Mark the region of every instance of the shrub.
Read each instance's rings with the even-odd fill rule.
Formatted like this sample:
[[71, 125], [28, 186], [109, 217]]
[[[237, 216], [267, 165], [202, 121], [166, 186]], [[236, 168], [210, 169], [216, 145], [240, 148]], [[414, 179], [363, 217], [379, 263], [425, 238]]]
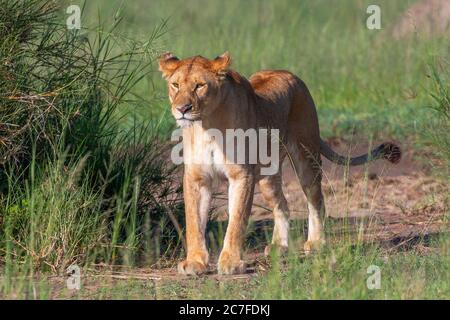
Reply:
[[134, 262], [150, 249], [158, 254], [172, 247], [172, 241], [178, 234], [170, 223], [181, 212], [180, 187], [175, 178], [175, 168], [167, 163], [167, 144], [159, 136], [154, 127], [134, 122], [130, 128], [122, 128], [119, 107], [131, 109], [138, 100], [132, 92], [134, 85], [151, 71], [154, 40], [161, 35], [162, 29], [158, 25], [148, 41], [143, 44], [122, 38], [113, 32], [121, 19], [117, 17], [110, 31], [99, 26], [97, 32], [67, 30], [58, 14], [59, 8], [56, 1], [42, 0], [0, 0], [0, 256], [4, 261], [31, 262], [33, 267], [49, 266], [54, 272], [72, 262], [82, 263], [91, 259], [109, 262]]

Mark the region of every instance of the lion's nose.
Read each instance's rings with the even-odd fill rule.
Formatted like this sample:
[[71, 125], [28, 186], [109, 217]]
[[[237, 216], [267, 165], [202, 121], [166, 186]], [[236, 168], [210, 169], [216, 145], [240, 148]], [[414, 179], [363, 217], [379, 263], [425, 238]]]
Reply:
[[189, 111], [192, 109], [192, 104], [186, 104], [184, 105], [180, 105], [176, 107], [177, 110], [183, 114], [187, 113]]

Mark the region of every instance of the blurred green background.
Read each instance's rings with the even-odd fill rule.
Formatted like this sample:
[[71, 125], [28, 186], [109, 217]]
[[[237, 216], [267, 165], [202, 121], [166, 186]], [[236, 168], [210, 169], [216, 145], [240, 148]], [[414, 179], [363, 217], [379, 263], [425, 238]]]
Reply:
[[[326, 136], [339, 135], [360, 130], [365, 134], [375, 134], [391, 136], [410, 135], [417, 129], [417, 122], [426, 119], [426, 109], [418, 108], [429, 104], [429, 94], [428, 65], [449, 56], [449, 38], [441, 34], [431, 37], [415, 32], [401, 39], [395, 39], [391, 34], [407, 8], [416, 2], [412, 0], [376, 1], [381, 9], [381, 30], [370, 30], [366, 27], [367, 7], [374, 2], [370, 0], [326, 0], [304, 1], [283, 0], [271, 1], [250, 0], [244, 1], [231, 0], [227, 1], [187, 0], [182, 1], [140, 0], [123, 1], [113, 0], [89, 0], [86, 5], [83, 17], [83, 27], [94, 28], [99, 24], [110, 24], [118, 13], [124, 18], [119, 29], [124, 36], [143, 41], [157, 28], [160, 35], [153, 44], [158, 51], [170, 51], [181, 58], [199, 54], [212, 58], [227, 50], [232, 54], [234, 69], [247, 76], [261, 69], [287, 69], [300, 76], [309, 87], [319, 110], [322, 134]], [[137, 86], [137, 92], [151, 102], [128, 113], [138, 115], [144, 119], [159, 117], [170, 126], [173, 122], [168, 113], [165, 84], [158, 73], [155, 62], [155, 71]]]

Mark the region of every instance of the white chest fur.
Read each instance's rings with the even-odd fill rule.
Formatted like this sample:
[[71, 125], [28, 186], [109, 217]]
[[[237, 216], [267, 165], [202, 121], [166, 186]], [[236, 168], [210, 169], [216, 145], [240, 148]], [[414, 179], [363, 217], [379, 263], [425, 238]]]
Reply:
[[227, 161], [225, 157], [223, 144], [224, 142], [222, 133], [218, 130], [204, 129], [201, 125], [201, 123], [196, 123], [189, 128], [184, 129], [183, 136], [183, 162], [188, 165], [190, 164], [199, 165], [205, 173], [210, 175], [213, 177], [226, 175], [226, 165]]

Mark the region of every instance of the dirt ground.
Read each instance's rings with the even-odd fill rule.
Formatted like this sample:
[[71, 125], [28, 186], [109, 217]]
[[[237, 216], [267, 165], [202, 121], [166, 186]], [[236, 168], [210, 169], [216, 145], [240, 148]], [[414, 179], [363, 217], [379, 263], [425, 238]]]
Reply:
[[[443, 218], [448, 208], [448, 186], [442, 181], [430, 176], [431, 166], [424, 155], [419, 155], [407, 146], [402, 146], [402, 159], [398, 164], [394, 165], [382, 160], [375, 161], [366, 166], [349, 167], [338, 166], [323, 158], [323, 180], [322, 184], [328, 217], [333, 220], [366, 218], [370, 223], [370, 227], [366, 236], [371, 236], [380, 241], [388, 241], [398, 237], [403, 237], [438, 232], [444, 224]], [[294, 171], [289, 162], [285, 161], [283, 165], [283, 191], [288, 202], [291, 214], [291, 219], [307, 219], [307, 209], [306, 198], [301, 189]], [[369, 150], [369, 145], [360, 145], [356, 148], [349, 147], [350, 142], [337, 139], [330, 139], [326, 141], [337, 151], [344, 155], [355, 155], [365, 153]], [[252, 216], [253, 220], [271, 219], [271, 212], [264, 202], [262, 196], [256, 187]], [[216, 213], [219, 218], [225, 218], [227, 203], [224, 199], [226, 194], [224, 186], [221, 193], [215, 201]]]
[[[419, 155], [406, 145], [402, 145], [403, 157], [396, 166], [381, 160], [373, 162], [367, 166], [353, 167], [348, 171], [345, 167], [335, 165], [327, 160], [323, 160], [323, 187], [326, 203], [328, 219], [335, 221], [338, 228], [344, 227], [343, 221], [350, 221], [346, 226], [350, 232], [357, 233], [361, 221], [365, 221], [363, 240], [379, 242], [389, 249], [393, 249], [416, 244], [431, 235], [450, 230], [448, 220], [448, 185], [430, 175], [431, 167], [423, 154]], [[108, 283], [107, 287], [111, 288], [132, 281], [144, 281], [148, 286], [153, 287], [170, 282], [191, 281], [176, 274], [176, 260], [162, 268], [131, 268], [116, 266], [96, 266], [83, 276], [83, 298], [89, 298], [90, 291], [94, 296], [98, 294], [99, 283]], [[291, 220], [306, 221], [307, 215], [305, 198], [289, 162], [285, 162], [283, 169], [283, 189], [291, 211]], [[267, 269], [261, 246], [247, 252], [245, 258], [248, 264], [248, 273], [243, 275], [227, 276], [218, 276], [215, 270], [214, 259], [209, 273], [203, 279], [227, 280], [248, 279], [258, 276], [258, 272]], [[256, 190], [251, 219], [257, 224], [271, 227], [271, 213], [264, 202], [260, 193]], [[212, 217], [218, 220], [226, 219], [226, 185], [222, 185], [213, 203], [214, 209]], [[350, 142], [337, 139], [329, 139], [328, 143], [332, 145], [334, 149], [342, 154], [348, 154], [349, 150], [352, 155], [364, 153], [369, 149], [367, 145], [349, 149]], [[63, 296], [69, 298], [77, 293], [65, 290], [65, 277], [56, 276], [49, 278], [57, 298]], [[293, 244], [300, 249], [302, 244]], [[339, 237], [333, 237], [335, 241], [339, 241]]]

